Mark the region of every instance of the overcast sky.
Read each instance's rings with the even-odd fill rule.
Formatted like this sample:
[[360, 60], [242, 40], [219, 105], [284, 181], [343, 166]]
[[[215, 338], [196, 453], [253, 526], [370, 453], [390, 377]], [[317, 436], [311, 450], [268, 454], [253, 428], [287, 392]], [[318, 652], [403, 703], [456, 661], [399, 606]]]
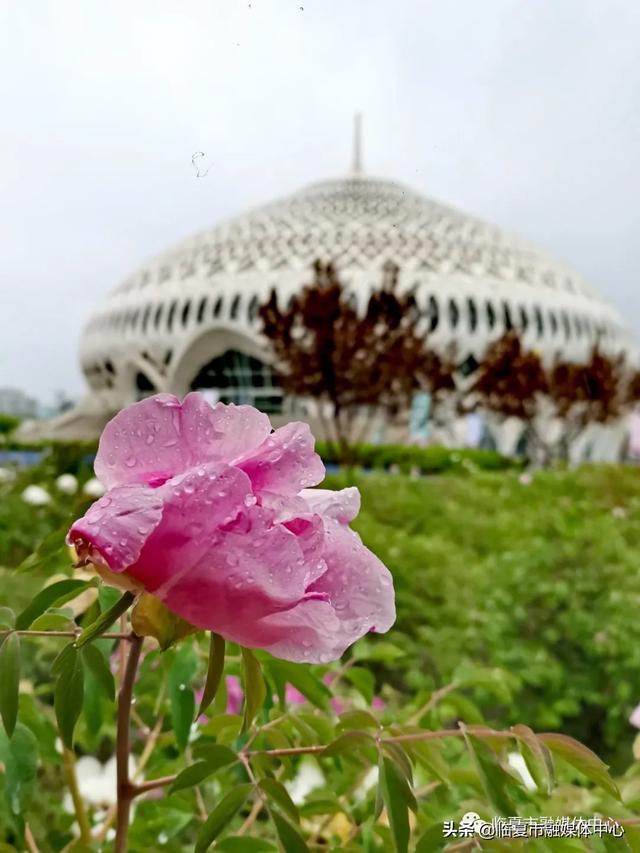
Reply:
[[[80, 329], [107, 292], [147, 259], [185, 236], [320, 178], [344, 175], [350, 166], [353, 112], [364, 113], [364, 171], [394, 178], [535, 241], [576, 268], [620, 308], [636, 330], [640, 330], [637, 271], [640, 266], [640, 7], [638, 0], [184, 0], [135, 2], [5, 0], [0, 7], [0, 386], [15, 385], [49, 403], [58, 388], [77, 396], [85, 390], [76, 356]], [[190, 159], [203, 150], [207, 178], [197, 179]]]

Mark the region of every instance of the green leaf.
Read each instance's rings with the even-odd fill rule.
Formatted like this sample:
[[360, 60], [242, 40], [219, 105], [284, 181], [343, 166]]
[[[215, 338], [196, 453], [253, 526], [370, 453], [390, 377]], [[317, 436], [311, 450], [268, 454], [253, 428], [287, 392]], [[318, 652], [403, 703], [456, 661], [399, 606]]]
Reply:
[[8, 607], [0, 607], [0, 629], [12, 628], [15, 624], [15, 615], [12, 609]]
[[363, 729], [372, 728], [377, 729], [381, 726], [379, 722], [370, 712], [357, 709], [344, 712], [341, 714], [336, 728], [341, 730], [348, 729]]
[[11, 739], [16, 725], [19, 699], [20, 664], [20, 639], [17, 633], [13, 632], [8, 634], [0, 646], [0, 714], [7, 735]]
[[127, 590], [110, 609], [100, 615], [94, 622], [84, 629], [75, 642], [76, 648], [81, 648], [86, 644], [106, 631], [121, 615], [125, 613], [136, 598], [134, 593]]
[[100, 687], [107, 699], [114, 702], [115, 696], [115, 683], [113, 675], [101, 651], [93, 645], [88, 645], [81, 649], [82, 661], [86, 668], [90, 671], [96, 682]]
[[204, 761], [217, 768], [233, 763], [238, 760], [237, 754], [229, 748], [221, 744], [208, 742], [204, 743], [200, 740], [194, 745], [194, 754], [197, 759]]
[[75, 598], [82, 592], [88, 588], [95, 585], [95, 580], [87, 581], [70, 579], [57, 582], [46, 587], [38, 593], [30, 603], [18, 616], [16, 620], [16, 627], [19, 631], [28, 629], [37, 618], [50, 608], [59, 606]]
[[284, 692], [287, 681], [297, 689], [314, 705], [324, 711], [329, 711], [332, 695], [329, 689], [308, 665], [299, 664], [272, 658], [261, 657], [265, 668]]
[[36, 778], [38, 759], [38, 743], [34, 734], [25, 726], [21, 723], [17, 723], [12, 738], [8, 739], [2, 730], [0, 730], [0, 761], [4, 766], [5, 788], [6, 800], [11, 814], [15, 816], [23, 815], [26, 806], [30, 790]]
[[33, 630], [53, 631], [54, 630], [67, 630], [75, 627], [73, 617], [70, 613], [50, 611], [40, 616], [34, 620], [30, 627]]
[[519, 750], [525, 762], [538, 789], [550, 796], [554, 788], [555, 782], [555, 774], [553, 757], [548, 747], [530, 728], [524, 725], [516, 725], [511, 729], [517, 736]]
[[[32, 553], [28, 555], [16, 569], [16, 573], [23, 573], [33, 571], [39, 568], [56, 556], [63, 553], [68, 554], [68, 550], [65, 540], [65, 536], [75, 517], [75, 513], [70, 513], [66, 522], [59, 528], [51, 532]], [[71, 564], [70, 557], [66, 563]]]
[[334, 757], [363, 750], [363, 749], [375, 747], [376, 741], [372, 735], [363, 731], [350, 731], [342, 734], [328, 745], [325, 748], [322, 753], [323, 757]]
[[388, 817], [396, 853], [407, 853], [410, 833], [408, 813], [409, 800], [407, 794], [410, 790], [404, 777], [391, 759], [383, 757], [381, 768], [381, 775], [379, 783], [384, 804]]
[[195, 786], [214, 773], [218, 768], [206, 761], [199, 761], [184, 769], [179, 773], [169, 789], [169, 793], [174, 793], [183, 789]]
[[616, 785], [609, 775], [608, 766], [594, 753], [587, 747], [567, 735], [551, 733], [538, 734], [537, 738], [550, 749], [553, 754], [565, 761], [615, 798], [620, 800], [620, 794]]
[[197, 665], [197, 661], [190, 645], [185, 644], [179, 648], [170, 667], [168, 675], [168, 683], [172, 723], [177, 745], [182, 751], [186, 747], [195, 711], [195, 699], [191, 684]]
[[236, 785], [217, 805], [211, 813], [199, 832], [195, 848], [195, 853], [204, 853], [218, 836], [232, 820], [243, 805], [253, 788], [253, 784]]
[[502, 767], [495, 752], [480, 738], [472, 734], [461, 724], [461, 728], [463, 732], [468, 751], [471, 757], [481, 784], [482, 788], [490, 802], [500, 815], [505, 816], [515, 814], [514, 807], [506, 787], [511, 778]]
[[280, 842], [285, 853], [308, 853], [309, 849], [298, 830], [276, 812], [270, 812]]
[[391, 758], [405, 777], [409, 785], [413, 785], [413, 772], [411, 762], [407, 754], [401, 745], [390, 741], [382, 741], [382, 750]]
[[345, 671], [344, 676], [356, 689], [363, 697], [369, 706], [373, 699], [375, 687], [375, 678], [371, 671], [360, 668], [353, 667]]
[[207, 673], [202, 699], [196, 715], [196, 719], [207, 709], [216, 696], [221, 680], [224, 668], [225, 656], [225, 640], [219, 635], [212, 631], [210, 634], [210, 643]]
[[259, 786], [268, 799], [278, 805], [285, 815], [292, 819], [295, 823], [299, 823], [299, 813], [286, 788], [278, 781], [272, 778], [266, 777], [259, 782]]
[[271, 853], [271, 851], [277, 851], [277, 847], [270, 842], [262, 839], [246, 836], [230, 836], [218, 842], [215, 849], [227, 853]]
[[242, 732], [247, 730], [261, 709], [266, 696], [266, 689], [259, 662], [251, 650], [246, 648], [242, 647], [242, 669], [244, 692], [244, 702]]
[[64, 649], [65, 657], [58, 656], [59, 663], [57, 668], [59, 672], [54, 691], [54, 709], [61, 737], [64, 743], [69, 749], [73, 749], [73, 734], [76, 722], [82, 709], [84, 694], [84, 674], [80, 652], [71, 644]]

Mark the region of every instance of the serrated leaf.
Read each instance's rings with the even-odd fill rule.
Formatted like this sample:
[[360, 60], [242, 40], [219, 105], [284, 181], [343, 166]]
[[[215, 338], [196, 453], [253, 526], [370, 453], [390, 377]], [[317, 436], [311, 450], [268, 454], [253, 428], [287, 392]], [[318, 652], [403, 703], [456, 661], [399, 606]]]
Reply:
[[4, 728], [9, 738], [13, 735], [17, 719], [19, 696], [20, 666], [20, 639], [17, 633], [13, 632], [8, 634], [0, 646], [0, 714]]
[[35, 619], [43, 614], [48, 608], [59, 606], [75, 598], [88, 588], [95, 585], [94, 580], [88, 581], [68, 579], [57, 582], [46, 587], [38, 593], [30, 603], [16, 618], [16, 629], [21, 630], [29, 629]]
[[73, 736], [74, 728], [83, 706], [84, 690], [84, 674], [80, 652], [71, 644], [64, 650], [66, 654], [59, 665], [58, 674], [54, 692], [54, 709], [62, 741], [69, 749], [73, 749]]
[[609, 767], [598, 756], [587, 747], [567, 735], [551, 733], [538, 734], [537, 738], [550, 749], [552, 753], [565, 761], [588, 778], [597, 785], [605, 790], [617, 799], [621, 799], [619, 790], [609, 774]]
[[328, 711], [332, 694], [328, 688], [309, 666], [272, 658], [261, 658], [266, 670], [274, 679], [280, 691], [284, 692], [287, 683], [291, 684], [298, 690], [314, 705], [324, 711]]
[[245, 802], [254, 786], [249, 783], [235, 786], [217, 805], [201, 828], [196, 842], [195, 853], [204, 853], [218, 836], [233, 819]]
[[101, 651], [93, 645], [88, 645], [81, 649], [82, 660], [87, 669], [90, 670], [96, 682], [103, 692], [107, 699], [114, 702], [115, 696], [115, 683], [113, 675]]
[[361, 751], [364, 749], [375, 747], [376, 742], [372, 735], [363, 731], [350, 731], [342, 734], [337, 738], [325, 747], [322, 753], [323, 757], [334, 757], [350, 753]]
[[409, 803], [407, 796], [408, 785], [405, 778], [390, 758], [382, 757], [381, 771], [379, 783], [382, 797], [390, 826], [396, 853], [407, 853], [410, 834], [408, 811]]
[[84, 629], [74, 643], [78, 649], [108, 630], [117, 619], [126, 612], [135, 599], [135, 594], [127, 590], [110, 609], [103, 613], [91, 624]]
[[160, 648], [164, 651], [181, 639], [200, 630], [167, 608], [161, 600], [148, 593], [142, 593], [136, 602], [131, 614], [131, 622], [133, 631], [140, 636], [150, 636], [157, 640]]
[[259, 782], [259, 786], [266, 796], [268, 800], [276, 803], [286, 816], [290, 817], [295, 823], [299, 823], [299, 813], [297, 808], [285, 787], [278, 781], [272, 778], [266, 777]]
[[251, 650], [246, 648], [242, 647], [242, 669], [244, 692], [244, 702], [242, 732], [247, 730], [261, 709], [266, 695], [266, 689], [259, 662]]
[[524, 725], [514, 725], [511, 730], [517, 735], [517, 741], [520, 752], [538, 789], [544, 792], [549, 796], [552, 792], [555, 784], [555, 773], [552, 753], [544, 742], [528, 727]]
[[505, 816], [515, 814], [514, 807], [506, 788], [510, 777], [502, 767], [495, 753], [482, 739], [470, 733], [465, 726], [461, 725], [468, 751], [471, 757], [483, 790], [490, 802], [500, 815]]
[[276, 812], [270, 811], [270, 814], [274, 823], [279, 840], [285, 853], [308, 853], [309, 849], [304, 840], [296, 828], [291, 825], [287, 820]]
[[218, 691], [221, 681], [224, 668], [225, 656], [225, 640], [219, 635], [212, 631], [210, 634], [210, 642], [207, 673], [201, 703], [196, 715], [196, 719], [206, 710], [214, 699]]

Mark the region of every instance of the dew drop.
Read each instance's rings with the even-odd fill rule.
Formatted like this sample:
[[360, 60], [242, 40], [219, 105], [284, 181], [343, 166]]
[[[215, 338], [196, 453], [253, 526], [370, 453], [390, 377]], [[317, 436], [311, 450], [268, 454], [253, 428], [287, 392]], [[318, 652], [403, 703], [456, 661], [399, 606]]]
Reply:
[[130, 468], [133, 468], [136, 464], [136, 460], [135, 456], [130, 456], [125, 459], [125, 465]]

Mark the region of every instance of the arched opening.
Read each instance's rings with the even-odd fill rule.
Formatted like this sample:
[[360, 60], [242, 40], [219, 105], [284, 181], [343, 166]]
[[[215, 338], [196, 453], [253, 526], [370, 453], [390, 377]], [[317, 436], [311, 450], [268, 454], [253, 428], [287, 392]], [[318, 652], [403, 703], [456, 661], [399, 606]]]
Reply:
[[439, 310], [438, 303], [434, 295], [430, 295], [428, 302], [427, 315], [429, 319], [429, 332], [433, 332], [437, 329], [439, 320]]
[[156, 388], [149, 378], [142, 371], [138, 371], [135, 377], [135, 386], [137, 399], [140, 400], [156, 392]]
[[280, 413], [282, 409], [282, 393], [277, 376], [269, 365], [254, 357], [234, 349], [229, 349], [222, 354], [212, 359], [202, 366], [190, 384], [191, 390], [214, 392], [210, 395], [223, 403], [249, 404], [267, 413]]
[[469, 329], [472, 333], [476, 330], [478, 319], [477, 309], [475, 302], [470, 296], [467, 300], [468, 313]]
[[455, 329], [457, 326], [459, 318], [459, 310], [457, 304], [454, 299], [450, 299], [448, 305], [449, 319], [452, 329]]

